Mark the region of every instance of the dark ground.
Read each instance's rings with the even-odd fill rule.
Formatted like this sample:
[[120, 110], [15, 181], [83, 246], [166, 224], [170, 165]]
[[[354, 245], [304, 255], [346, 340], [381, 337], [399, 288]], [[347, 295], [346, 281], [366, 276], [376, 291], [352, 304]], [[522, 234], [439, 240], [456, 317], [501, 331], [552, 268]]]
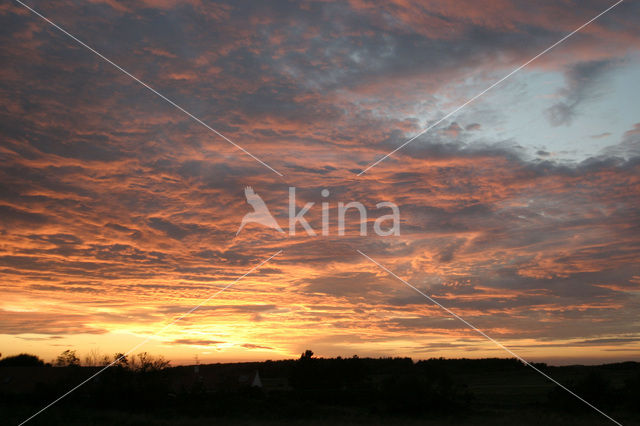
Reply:
[[[220, 364], [141, 370], [124, 367], [112, 367], [31, 421], [32, 425], [218, 425], [383, 425], [388, 424], [409, 425], [600, 425], [614, 423], [520, 362], [506, 359], [460, 360], [435, 359], [417, 362], [406, 358], [386, 359], [320, 359], [309, 356], [296, 360], [253, 363]], [[550, 367], [540, 363], [536, 366], [624, 425], [640, 425], [640, 363], [629, 362], [596, 366]], [[2, 424], [18, 424], [95, 372], [96, 367], [7, 366], [0, 365], [0, 417]], [[257, 371], [262, 387], [252, 386]]]

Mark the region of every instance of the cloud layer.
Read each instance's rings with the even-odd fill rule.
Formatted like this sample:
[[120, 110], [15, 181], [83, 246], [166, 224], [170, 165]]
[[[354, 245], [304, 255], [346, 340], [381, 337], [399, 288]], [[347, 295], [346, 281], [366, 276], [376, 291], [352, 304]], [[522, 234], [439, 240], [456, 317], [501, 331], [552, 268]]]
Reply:
[[[503, 356], [488, 343], [358, 254], [359, 248], [484, 331], [535, 359], [600, 359], [637, 357], [640, 304], [640, 116], [632, 127], [622, 128], [612, 117], [611, 128], [598, 130], [599, 139], [617, 130], [622, 136], [589, 158], [562, 162], [542, 146], [524, 146], [517, 135], [496, 137], [510, 107], [490, 97], [440, 125], [359, 178], [357, 172], [607, 7], [604, 1], [581, 2], [579, 7], [552, 2], [495, 2], [481, 7], [475, 2], [303, 2], [299, 3], [117, 2], [96, 0], [80, 5], [74, 2], [34, 2], [36, 9], [280, 171], [282, 179], [18, 5], [0, 6], [1, 37], [0, 104], [0, 284], [2, 317], [0, 341], [35, 352], [54, 353], [64, 344], [118, 350], [156, 331], [281, 248], [284, 253], [155, 339], [157, 350], [187, 361], [196, 352], [229, 359], [293, 356], [309, 346], [322, 355]], [[637, 5], [626, 2], [526, 69], [503, 93], [524, 93], [528, 75], [562, 79], [534, 116], [555, 126], [570, 126], [596, 99], [608, 97], [600, 84], [619, 67], [638, 64]], [[319, 234], [322, 202], [330, 202], [331, 236], [286, 236], [255, 224], [234, 236], [243, 216], [251, 210], [244, 200], [244, 186], [252, 186], [286, 230], [288, 186], [296, 186], [298, 207], [315, 202], [307, 218]], [[392, 201], [401, 207], [401, 236], [381, 238], [372, 233], [376, 202]], [[369, 236], [359, 237], [356, 215], [348, 216], [349, 230], [344, 238], [336, 235], [337, 202], [361, 201], [370, 211]]]

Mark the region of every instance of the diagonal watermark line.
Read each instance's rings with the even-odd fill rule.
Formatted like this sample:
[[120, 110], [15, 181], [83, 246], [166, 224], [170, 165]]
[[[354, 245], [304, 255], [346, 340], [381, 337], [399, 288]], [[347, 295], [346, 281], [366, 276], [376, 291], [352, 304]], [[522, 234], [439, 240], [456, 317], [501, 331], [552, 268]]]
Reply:
[[247, 150], [230, 139], [220, 132], [210, 126], [199, 118], [194, 115], [144, 82], [85, 43], [28, 5], [19, 0], [14, 0], [18, 3], [76, 42], [90, 51], [144, 87], [179, 110], [192, 119], [220, 137], [281, 177], [284, 175], [251, 153]]
[[587, 401], [533, 365], [514, 352], [479, 329], [458, 315], [403, 279], [387, 268], [360, 250], [355, 250], [360, 254], [367, 259], [424, 297], [441, 308], [454, 317], [462, 322], [470, 328], [516, 358], [525, 365], [530, 367], [537, 372], [578, 399], [602, 415], [616, 424], [620, 426], [623, 425]]
[[149, 341], [163, 332], [172, 325], [181, 320], [221, 293], [235, 284], [242, 279], [268, 262], [276, 256], [283, 252], [281, 248], [277, 252], [261, 262], [239, 277], [235, 280], [203, 300], [197, 305], [178, 317], [158, 331], [133, 347], [112, 362], [101, 369], [47, 405], [20, 423], [19, 426], [23, 425], [55, 404], [97, 376], [112, 366]]
[[420, 132], [378, 160], [368, 166], [356, 175], [360, 176], [370, 169], [386, 159], [438, 125], [442, 122], [467, 106], [504, 81], [524, 68], [531, 63], [557, 46], [617, 6], [625, 0], [619, 0], [599, 14], [559, 40], [538, 54], [497, 81], [481, 92], [477, 94], [455, 109], [444, 116], [437, 121]]

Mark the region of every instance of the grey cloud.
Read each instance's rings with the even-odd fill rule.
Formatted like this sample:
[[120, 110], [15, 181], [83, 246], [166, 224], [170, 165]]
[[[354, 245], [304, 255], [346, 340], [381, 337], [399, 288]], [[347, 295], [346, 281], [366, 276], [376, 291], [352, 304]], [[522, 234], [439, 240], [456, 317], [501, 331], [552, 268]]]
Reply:
[[[200, 307], [196, 310], [202, 312], [211, 311], [231, 313], [241, 313], [245, 314], [262, 313], [273, 311], [279, 308], [275, 305], [271, 304], [265, 304], [261, 305], [257, 304], [248, 304], [243, 305], [225, 305], [203, 306]], [[192, 306], [164, 306], [159, 309], [164, 313], [180, 313], [185, 312], [192, 308]]]
[[32, 226], [39, 226], [44, 225], [50, 222], [50, 218], [43, 214], [17, 209], [13, 207], [4, 205], [0, 205], [0, 217], [2, 217], [3, 222], [7, 224], [24, 224]]
[[382, 279], [377, 278], [375, 274], [366, 272], [337, 275], [333, 275], [310, 279], [303, 282], [303, 288], [305, 292], [323, 294], [338, 297], [344, 297], [353, 300], [358, 300], [367, 301], [367, 303], [376, 303], [383, 299], [382, 297], [373, 295], [377, 290], [386, 294], [384, 298], [392, 296], [398, 287], [388, 284], [392, 282], [386, 277]]
[[571, 65], [565, 74], [565, 87], [561, 89], [559, 94], [564, 96], [565, 100], [556, 103], [545, 110], [544, 113], [552, 126], [570, 125], [573, 119], [576, 115], [580, 106], [597, 95], [600, 81], [602, 77], [614, 66], [617, 61], [606, 59], [579, 63], [575, 65]]
[[214, 346], [226, 343], [225, 341], [219, 341], [203, 339], [176, 339], [170, 343], [181, 345], [185, 345], [206, 346]]
[[240, 346], [246, 349], [260, 349], [271, 350], [274, 348], [267, 346], [255, 344], [245, 343], [246, 344], [241, 344]]
[[618, 144], [604, 148], [602, 151], [603, 155], [610, 156], [615, 156], [627, 159], [640, 158], [640, 122], [635, 124], [633, 128], [625, 132], [622, 139]]
[[106, 330], [83, 324], [91, 322], [91, 318], [86, 316], [69, 314], [34, 312], [22, 312], [2, 311], [3, 320], [0, 324], [0, 333], [12, 335], [27, 334], [39, 334], [62, 335], [79, 333], [102, 334], [108, 332]]

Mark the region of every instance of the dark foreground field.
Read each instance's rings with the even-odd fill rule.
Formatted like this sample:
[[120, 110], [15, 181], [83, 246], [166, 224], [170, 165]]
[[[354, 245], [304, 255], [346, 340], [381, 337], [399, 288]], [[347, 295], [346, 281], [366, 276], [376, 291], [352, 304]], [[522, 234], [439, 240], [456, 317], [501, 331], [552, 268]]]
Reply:
[[[133, 370], [124, 366], [112, 367], [31, 421], [35, 425], [147, 425], [205, 425], [218, 424], [247, 425], [385, 425], [451, 425], [466, 424], [489, 425], [600, 425], [614, 423], [518, 361], [505, 359], [459, 360], [434, 359], [416, 362], [406, 358], [390, 359], [320, 359], [309, 356], [296, 360], [255, 363], [220, 364]], [[640, 425], [640, 363], [629, 362], [596, 366], [538, 367], [624, 425]], [[18, 424], [96, 371], [99, 367], [0, 366], [0, 415], [3, 424]]]

